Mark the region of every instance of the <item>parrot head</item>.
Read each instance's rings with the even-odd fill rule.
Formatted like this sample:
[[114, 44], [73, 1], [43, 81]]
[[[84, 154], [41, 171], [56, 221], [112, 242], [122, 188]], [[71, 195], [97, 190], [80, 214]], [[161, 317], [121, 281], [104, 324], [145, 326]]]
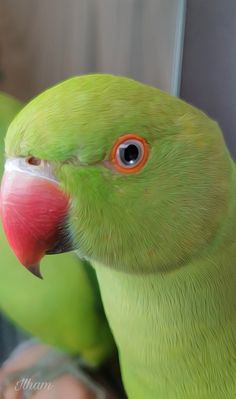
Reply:
[[30, 102], [18, 115], [10, 125], [6, 139], [6, 157], [5, 172], [1, 189], [1, 201], [3, 225], [10, 244], [20, 261], [28, 268], [36, 273], [41, 258], [46, 254], [76, 250], [80, 256], [96, 263], [131, 273], [165, 272], [183, 266], [191, 256], [196, 256], [216, 238], [227, 212], [232, 172], [232, 163], [218, 125], [202, 112], [179, 99], [157, 89], [126, 78], [99, 74], [72, 78], [49, 89]]

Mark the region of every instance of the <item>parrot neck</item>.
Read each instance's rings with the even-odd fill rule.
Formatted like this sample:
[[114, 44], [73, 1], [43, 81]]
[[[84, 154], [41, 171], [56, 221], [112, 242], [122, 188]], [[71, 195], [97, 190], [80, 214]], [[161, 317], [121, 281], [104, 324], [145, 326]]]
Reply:
[[106, 314], [119, 350], [123, 380], [129, 398], [134, 399], [167, 399], [198, 399], [209, 398], [222, 399], [222, 386], [226, 397], [230, 399], [235, 398], [235, 387], [236, 369], [232, 366], [236, 357], [235, 327], [236, 315], [236, 275], [235, 270], [236, 248], [235, 242], [236, 232], [236, 174], [234, 174], [230, 192], [226, 200], [228, 205], [223, 222], [210, 245], [180, 267], [165, 273], [158, 272], [151, 274], [129, 274], [94, 262]]
[[[232, 320], [236, 321], [236, 275], [235, 270], [236, 248], [235, 244], [236, 228], [236, 205], [235, 201], [236, 193], [235, 185], [233, 189], [234, 193], [225, 222], [211, 246], [197, 258], [192, 260], [182, 268], [166, 273], [146, 274], [126, 274], [94, 262], [98, 278], [106, 314], [119, 349], [123, 378], [129, 397], [133, 399], [157, 397], [163, 399], [168, 397], [178, 399], [183, 398], [182, 394], [183, 390], [190, 393], [185, 397], [190, 399], [210, 397], [205, 394], [211, 389], [214, 398], [221, 398], [217, 395], [230, 378], [230, 374], [224, 363], [226, 357], [230, 365], [230, 353], [235, 355], [235, 340], [230, 338], [235, 335]], [[147, 386], [153, 387], [153, 391], [147, 392]], [[207, 377], [204, 369], [203, 365], [207, 365]], [[166, 384], [166, 380], [171, 381], [171, 387]]]
[[[152, 399], [156, 397], [163, 399], [192, 399], [207, 398], [208, 389], [212, 390], [212, 397], [220, 399], [219, 393], [226, 380], [230, 378], [230, 373], [226, 369], [224, 381], [225, 354], [236, 354], [235, 349], [235, 340], [232, 339], [236, 317], [236, 294], [235, 263], [217, 263], [213, 258], [208, 261], [201, 260], [197, 263], [188, 265], [185, 270], [182, 269], [169, 275], [128, 275], [102, 266], [96, 267], [103, 302], [106, 315], [118, 347], [124, 384], [130, 399]], [[182, 390], [189, 392], [189, 396], [182, 396]], [[236, 256], [236, 249], [233, 256], [228, 258], [234, 260]], [[167, 380], [172, 382], [171, 387], [166, 384]], [[208, 370], [204, 373], [204, 368], [207, 363]], [[230, 355], [226, 362], [230, 365]], [[211, 380], [205, 377], [211, 374]], [[234, 321], [232, 326], [232, 317]], [[150, 393], [147, 388], [150, 387]]]

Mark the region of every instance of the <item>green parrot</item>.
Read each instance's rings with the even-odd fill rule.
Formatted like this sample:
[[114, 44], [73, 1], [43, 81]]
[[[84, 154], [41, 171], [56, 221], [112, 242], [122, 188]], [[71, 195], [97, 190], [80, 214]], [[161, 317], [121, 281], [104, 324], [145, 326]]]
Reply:
[[157, 89], [126, 78], [100, 74], [75, 77], [61, 83], [39, 95], [24, 108], [11, 123], [6, 138], [6, 159], [4, 179], [2, 185], [2, 218], [8, 240], [18, 259], [35, 274], [39, 273], [39, 262], [44, 255], [71, 249], [76, 250], [80, 257], [89, 261], [95, 268], [107, 317], [118, 347], [123, 381], [129, 399], [234, 399], [236, 395], [236, 169], [228, 151], [218, 124], [202, 112], [181, 100]]
[[[20, 266], [9, 246], [2, 229], [0, 229], [0, 309], [18, 325], [31, 334], [38, 337], [44, 342], [63, 350], [70, 355], [79, 355], [86, 364], [93, 366], [98, 366], [110, 356], [114, 350], [114, 342], [104, 314], [95, 273], [91, 267], [86, 261], [81, 261], [73, 254], [54, 255], [46, 258], [42, 266], [44, 281], [36, 279]], [[0, 148], [3, 155], [4, 137], [7, 127], [14, 116], [22, 107], [21, 103], [6, 94], [0, 93]], [[3, 172], [3, 158], [0, 157], [0, 172]]]

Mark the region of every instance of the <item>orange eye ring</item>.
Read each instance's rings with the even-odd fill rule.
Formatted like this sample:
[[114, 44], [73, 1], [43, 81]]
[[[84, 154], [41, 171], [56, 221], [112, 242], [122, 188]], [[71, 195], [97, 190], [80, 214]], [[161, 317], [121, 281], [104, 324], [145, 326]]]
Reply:
[[126, 134], [120, 137], [115, 143], [112, 148], [110, 156], [110, 160], [117, 171], [122, 173], [131, 174], [139, 172], [145, 164], [148, 158], [149, 152], [149, 148], [148, 144], [145, 139], [135, 134]]

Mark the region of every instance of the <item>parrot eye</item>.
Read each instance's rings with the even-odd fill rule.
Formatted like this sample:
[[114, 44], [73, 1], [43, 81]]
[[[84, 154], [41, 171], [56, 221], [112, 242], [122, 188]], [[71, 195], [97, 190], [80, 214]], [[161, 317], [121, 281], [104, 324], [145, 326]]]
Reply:
[[140, 143], [132, 141], [128, 141], [119, 146], [117, 155], [120, 162], [122, 164], [128, 167], [132, 167], [137, 163], [138, 163], [140, 159], [142, 156], [143, 149]]
[[126, 134], [118, 139], [114, 146], [113, 146], [110, 158], [111, 161], [117, 170], [124, 173], [134, 173], [139, 171], [143, 167], [147, 160], [148, 156], [148, 145], [146, 141], [142, 138], [134, 134]]

